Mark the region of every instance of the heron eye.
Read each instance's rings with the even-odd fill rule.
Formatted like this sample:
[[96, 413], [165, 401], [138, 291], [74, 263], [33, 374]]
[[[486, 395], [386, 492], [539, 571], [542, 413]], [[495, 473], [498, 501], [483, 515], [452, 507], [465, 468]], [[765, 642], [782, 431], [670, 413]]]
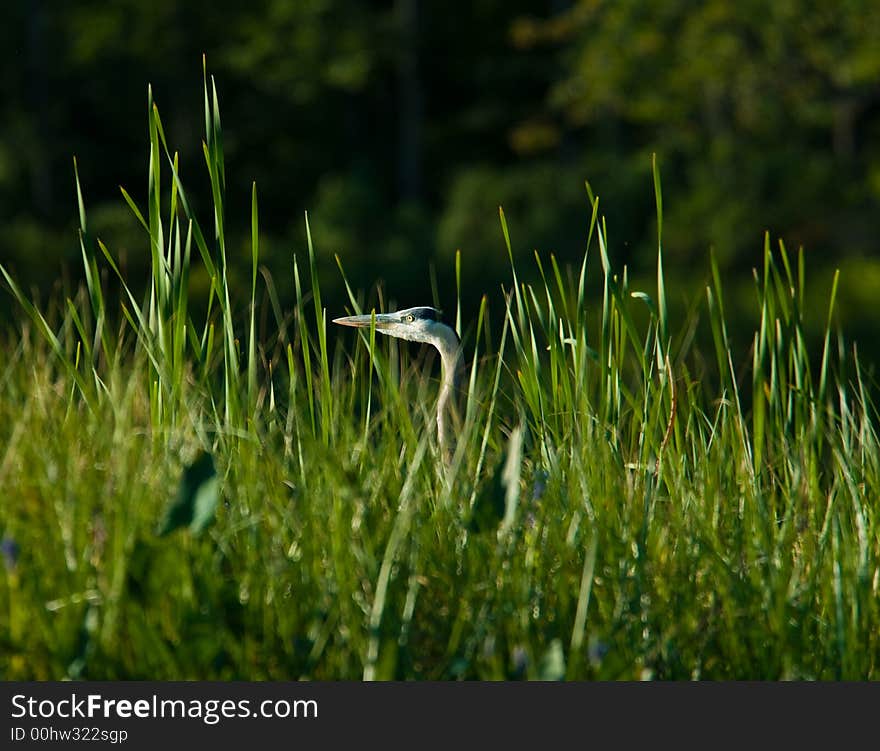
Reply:
[[415, 319], [414, 315], [410, 314], [405, 317], [406, 322], [412, 323]]

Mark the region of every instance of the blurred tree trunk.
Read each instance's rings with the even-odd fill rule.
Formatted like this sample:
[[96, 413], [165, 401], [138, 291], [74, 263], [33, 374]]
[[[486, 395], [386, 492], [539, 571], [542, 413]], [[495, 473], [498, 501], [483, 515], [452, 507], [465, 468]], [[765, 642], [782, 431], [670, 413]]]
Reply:
[[421, 160], [421, 137], [423, 110], [422, 92], [418, 64], [419, 32], [419, 0], [397, 0], [396, 7], [401, 37], [401, 49], [398, 66], [399, 133], [398, 154], [398, 191], [402, 200], [420, 200], [422, 191]]
[[32, 126], [32, 132], [28, 141], [31, 193], [33, 204], [39, 215], [44, 216], [49, 215], [52, 205], [52, 184], [49, 156], [46, 151], [50, 146], [48, 95], [47, 56], [48, 52], [45, 41], [45, 20], [40, 0], [31, 0], [27, 3], [26, 20], [27, 109]]

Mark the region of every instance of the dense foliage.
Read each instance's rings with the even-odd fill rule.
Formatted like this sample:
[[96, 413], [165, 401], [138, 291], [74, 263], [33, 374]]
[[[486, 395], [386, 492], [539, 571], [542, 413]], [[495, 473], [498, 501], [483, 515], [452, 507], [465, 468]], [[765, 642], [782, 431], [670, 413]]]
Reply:
[[[148, 81], [159, 94], [170, 138], [180, 144], [183, 175], [200, 174], [199, 62], [203, 51], [222, 85], [229, 177], [231, 283], [245, 294], [249, 257], [246, 215], [252, 178], [260, 185], [264, 262], [274, 275], [282, 301], [293, 300], [288, 261], [307, 208], [329, 258], [339, 252], [355, 286], [367, 288], [380, 276], [400, 303], [421, 304], [429, 299], [431, 264], [446, 295], [451, 291], [454, 253], [461, 247], [463, 304], [475, 316], [487, 273], [500, 279], [506, 255], [490, 218], [504, 204], [519, 242], [516, 260], [527, 259], [533, 247], [578, 264], [589, 206], [582, 182], [601, 185], [621, 267], [648, 268], [654, 231], [649, 154], [657, 152], [667, 187], [667, 270], [679, 291], [669, 304], [682, 313], [700, 287], [684, 269], [706, 269], [711, 246], [722, 270], [759, 267], [765, 230], [795, 248], [803, 244], [815, 270], [843, 264], [847, 305], [840, 312], [851, 327], [865, 324], [855, 313], [876, 297], [880, 270], [871, 258], [880, 232], [880, 61], [878, 4], [865, 0], [834, 4], [795, 0], [772, 3], [596, 1], [536, 2], [486, 0], [454, 6], [430, 0], [384, 2], [256, 0], [250, 3], [115, 0], [52, 4], [12, 0], [0, 36], [0, 257], [27, 286], [51, 287], [62, 270], [79, 276], [71, 156], [77, 154], [94, 232], [113, 236], [132, 284], [140, 290], [148, 274], [135, 223], [118, 201], [118, 184], [135, 194], [143, 188], [141, 115]], [[318, 261], [327, 294], [343, 294], [333, 262]], [[730, 306], [741, 312], [752, 309], [749, 285], [730, 292]], [[203, 292], [208, 283], [197, 269], [195, 281]], [[821, 336], [821, 322], [807, 327]]]

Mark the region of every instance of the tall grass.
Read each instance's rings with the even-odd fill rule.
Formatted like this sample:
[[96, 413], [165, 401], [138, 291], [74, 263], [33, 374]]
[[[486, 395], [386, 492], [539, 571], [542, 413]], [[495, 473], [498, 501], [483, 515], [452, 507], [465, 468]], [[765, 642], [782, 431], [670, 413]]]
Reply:
[[[368, 331], [332, 342], [317, 274], [320, 242], [304, 223], [303, 246], [290, 260], [296, 295], [290, 330], [271, 281], [259, 288], [258, 187], [251, 190], [251, 296], [242, 302], [229, 290], [223, 145], [217, 89], [206, 73], [204, 156], [211, 187], [211, 232], [199, 223], [150, 92], [148, 189], [145, 206], [123, 189], [122, 196], [142, 226], [152, 266], [144, 299], [129, 285], [111, 248], [90, 232], [84, 195], [76, 178], [85, 287], [61, 304], [38, 310], [3, 266], [0, 270], [22, 313], [19, 327], [7, 333], [0, 371], [0, 532], [5, 566], [0, 581], [0, 675], [5, 678], [177, 679], [604, 678], [876, 678], [880, 628], [878, 534], [875, 508], [880, 482], [876, 417], [859, 363], [833, 328], [837, 276], [830, 286], [823, 348], [810, 353], [805, 332], [804, 257], [767, 243], [755, 286], [760, 321], [747, 369], [732, 354], [720, 272], [713, 261], [705, 308], [714, 351], [711, 369], [690, 345], [693, 322], [669, 319], [663, 262], [661, 182], [654, 164], [657, 228], [657, 288], [632, 290], [627, 269], [617, 267], [599, 200], [587, 185], [588, 237], [579, 270], [535, 254], [539, 285], [523, 283], [503, 211], [499, 222], [512, 267], [500, 301], [484, 297], [474, 326], [461, 328], [466, 359], [457, 447], [450, 465], [442, 460], [433, 429], [436, 383], [424, 353]], [[192, 264], [200, 261], [210, 280], [205, 316], [197, 317], [188, 295]], [[258, 342], [254, 314], [262, 296], [275, 314], [278, 338]], [[331, 314], [375, 307], [346, 283], [349, 299], [332, 301]], [[123, 293], [120, 308], [111, 307], [101, 273], [114, 273]], [[603, 296], [592, 297], [590, 279], [598, 279]]]

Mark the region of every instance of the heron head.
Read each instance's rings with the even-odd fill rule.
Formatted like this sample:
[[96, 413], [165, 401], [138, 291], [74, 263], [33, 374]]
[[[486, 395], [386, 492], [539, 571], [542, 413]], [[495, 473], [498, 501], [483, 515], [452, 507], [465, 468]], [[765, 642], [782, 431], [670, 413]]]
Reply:
[[389, 313], [348, 316], [334, 319], [334, 323], [352, 327], [369, 328], [375, 319], [375, 327], [377, 331], [390, 336], [411, 341], [434, 343], [439, 339], [447, 339], [449, 327], [442, 323], [440, 311], [432, 307], [418, 306]]

